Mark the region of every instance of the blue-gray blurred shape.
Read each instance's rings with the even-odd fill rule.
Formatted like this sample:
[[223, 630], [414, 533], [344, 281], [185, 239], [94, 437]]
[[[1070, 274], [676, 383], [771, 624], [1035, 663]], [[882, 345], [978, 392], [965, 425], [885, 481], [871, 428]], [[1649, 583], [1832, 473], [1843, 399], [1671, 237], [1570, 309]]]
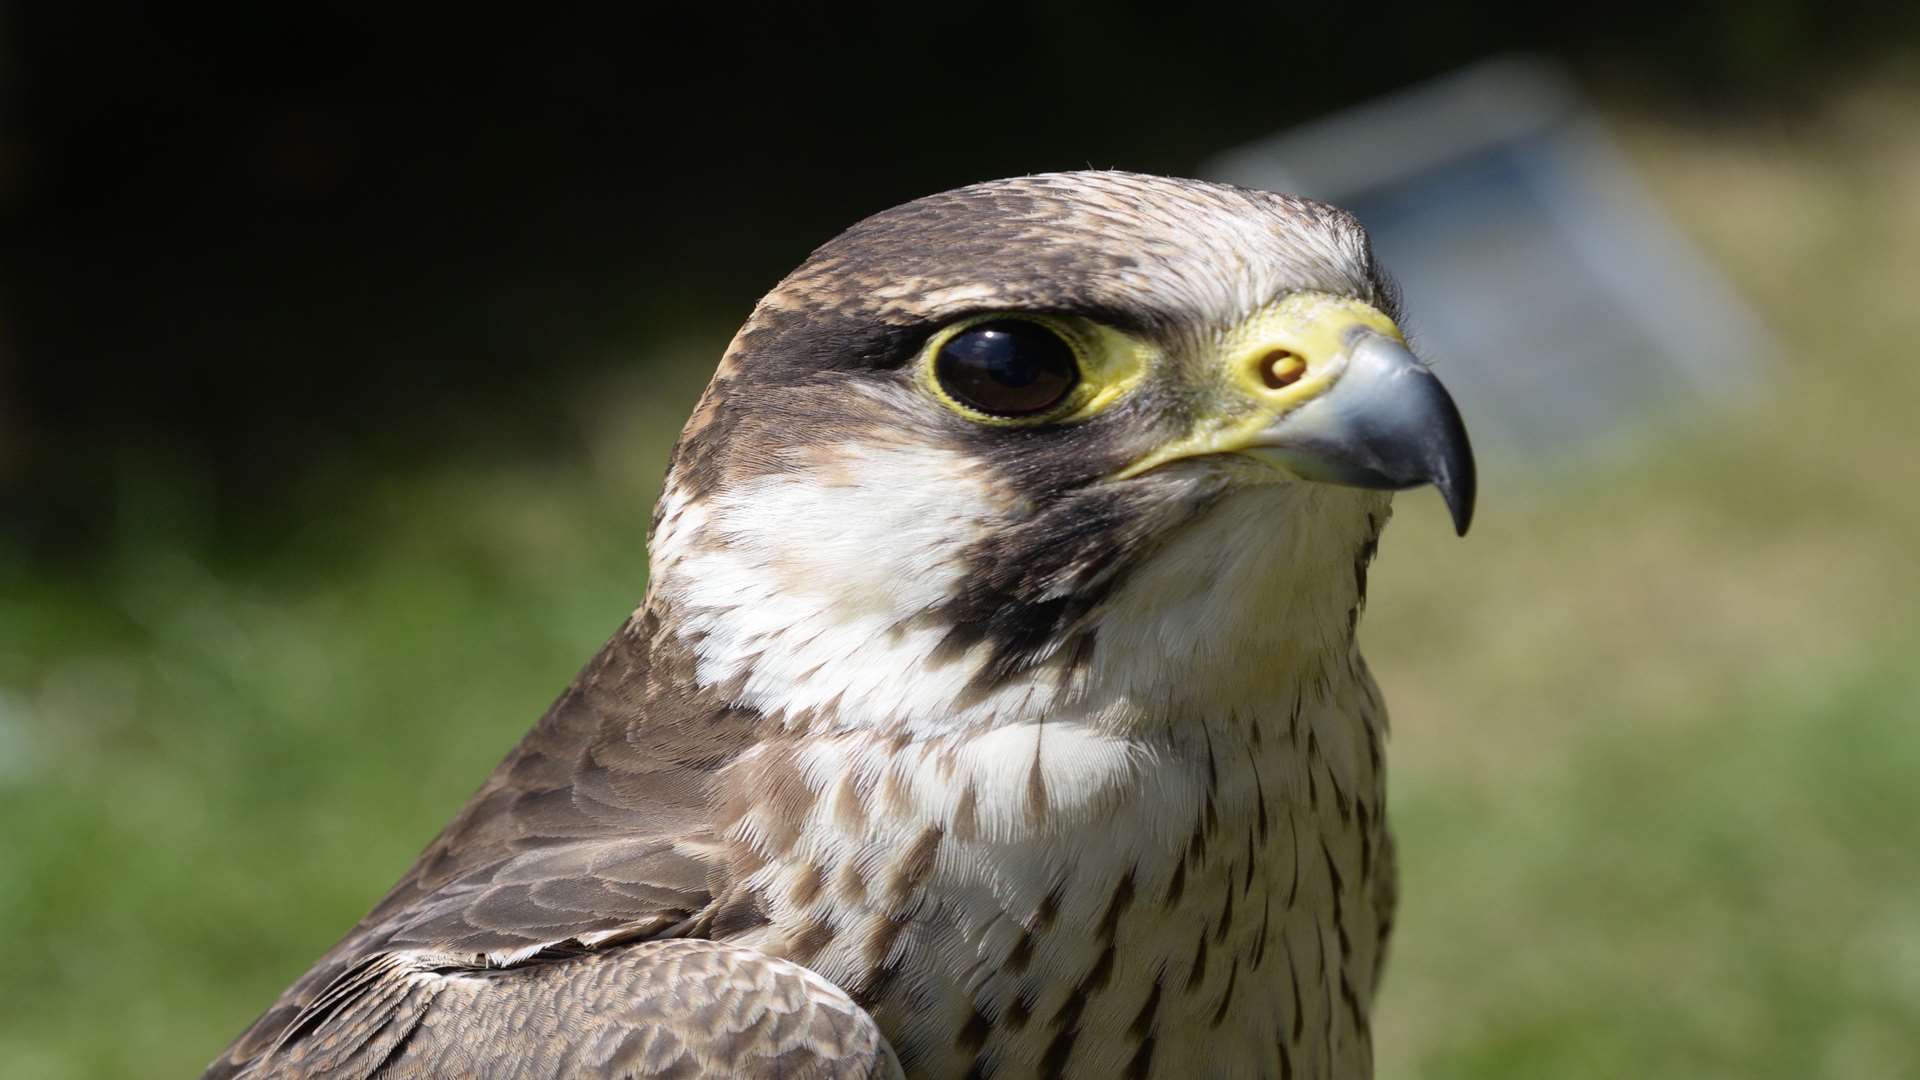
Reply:
[[1660, 424], [1757, 387], [1773, 347], [1765, 328], [1651, 200], [1564, 74], [1549, 63], [1502, 58], [1233, 150], [1205, 164], [1202, 175], [1251, 187], [1313, 196], [1348, 207], [1369, 227], [1379, 259], [1400, 280], [1410, 312], [1408, 331], [1418, 351], [1435, 365], [1461, 405], [1483, 464], [1497, 468], [1556, 462], [1620, 444]]

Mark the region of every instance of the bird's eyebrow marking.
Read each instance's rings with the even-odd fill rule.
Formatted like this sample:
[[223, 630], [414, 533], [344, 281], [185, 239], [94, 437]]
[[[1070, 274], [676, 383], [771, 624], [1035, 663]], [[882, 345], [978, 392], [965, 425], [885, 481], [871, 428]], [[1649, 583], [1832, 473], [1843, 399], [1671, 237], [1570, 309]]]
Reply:
[[1019, 296], [1005, 296], [992, 301], [957, 308], [917, 321], [914, 325], [920, 345], [941, 328], [970, 319], [999, 314], [1085, 320], [1132, 335], [1151, 338], [1165, 336], [1179, 321], [1172, 315], [1137, 306], [1128, 306], [1088, 298], [1083, 302], [1071, 297], [1049, 299], [1044, 302], [1023, 302]]
[[1089, 298], [1085, 303], [1038, 306], [1028, 309], [1036, 313], [1082, 318], [1128, 335], [1155, 341], [1167, 340], [1181, 334], [1184, 320], [1176, 314], [1139, 304], [1110, 303]]

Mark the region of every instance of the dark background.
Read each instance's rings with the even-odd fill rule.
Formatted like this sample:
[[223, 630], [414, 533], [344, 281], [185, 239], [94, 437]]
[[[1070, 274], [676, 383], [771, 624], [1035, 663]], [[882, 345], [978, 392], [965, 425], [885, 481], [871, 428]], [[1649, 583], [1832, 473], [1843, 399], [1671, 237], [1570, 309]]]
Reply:
[[41, 557], [85, 556], [109, 528], [103, 492], [129, 456], [196, 475], [221, 536], [283, 500], [319, 456], [364, 446], [377, 462], [469, 444], [566, 439], [565, 421], [533, 404], [557, 371], [616, 362], [603, 347], [691, 321], [734, 322], [803, 253], [858, 217], [917, 195], [992, 176], [1090, 165], [1185, 173], [1206, 153], [1503, 50], [1542, 50], [1625, 92], [1659, 92], [1676, 108], [1792, 111], [1818, 85], [1903, 37], [1916, 6], [1732, 1], [1712, 4], [1233, 4], [876, 5], [865, 8], [696, 4], [488, 13], [295, 5], [12, 4], [0, 18], [0, 529]]

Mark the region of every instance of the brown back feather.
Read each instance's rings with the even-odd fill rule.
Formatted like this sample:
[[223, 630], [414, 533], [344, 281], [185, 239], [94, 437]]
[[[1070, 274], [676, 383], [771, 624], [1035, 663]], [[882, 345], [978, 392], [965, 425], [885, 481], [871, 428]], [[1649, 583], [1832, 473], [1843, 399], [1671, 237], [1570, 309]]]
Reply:
[[326, 1020], [315, 1011], [331, 1008], [329, 990], [374, 956], [399, 950], [425, 950], [463, 967], [486, 968], [618, 941], [700, 934], [695, 918], [712, 902], [716, 874], [710, 810], [715, 773], [756, 741], [758, 717], [695, 688], [686, 647], [662, 630], [658, 615], [643, 609], [611, 639], [375, 908], [231, 1045], [206, 1075], [229, 1077], [272, 1048], [292, 1026], [316, 1026]]

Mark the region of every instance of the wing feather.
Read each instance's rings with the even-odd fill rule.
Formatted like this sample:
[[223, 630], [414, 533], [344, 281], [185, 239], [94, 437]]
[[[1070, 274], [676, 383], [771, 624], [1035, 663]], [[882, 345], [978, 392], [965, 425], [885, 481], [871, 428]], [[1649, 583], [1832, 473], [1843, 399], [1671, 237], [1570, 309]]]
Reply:
[[243, 1074], [255, 1080], [290, 1080], [315, 1076], [409, 1080], [448, 1076], [483, 1076], [505, 1080], [571, 1077], [779, 1077], [788, 1080], [901, 1077], [900, 1066], [872, 1018], [837, 987], [801, 966], [728, 943], [676, 938], [563, 957], [547, 957], [504, 969], [467, 969], [430, 954], [382, 953], [348, 971], [300, 1015], [280, 1044]]
[[[234, 1042], [208, 1070], [207, 1077], [291, 1075], [292, 1063], [321, 1074], [355, 1075], [366, 1062], [411, 1060], [438, 1043], [423, 1033], [461, 1024], [452, 1015], [466, 1009], [493, 1010], [484, 987], [546, 987], [565, 996], [554, 968], [516, 982], [504, 973], [595, 948], [608, 950], [697, 925], [725, 880], [713, 832], [713, 775], [758, 739], [758, 716], [691, 689], [685, 649], [644, 609], [616, 634], [373, 911]], [[600, 970], [580, 961], [596, 980], [622, 973], [657, 981], [698, 969], [649, 967], [631, 950], [622, 962]], [[640, 1036], [628, 1031], [615, 1040], [625, 1046]], [[663, 1046], [656, 1031], [646, 1045]]]

